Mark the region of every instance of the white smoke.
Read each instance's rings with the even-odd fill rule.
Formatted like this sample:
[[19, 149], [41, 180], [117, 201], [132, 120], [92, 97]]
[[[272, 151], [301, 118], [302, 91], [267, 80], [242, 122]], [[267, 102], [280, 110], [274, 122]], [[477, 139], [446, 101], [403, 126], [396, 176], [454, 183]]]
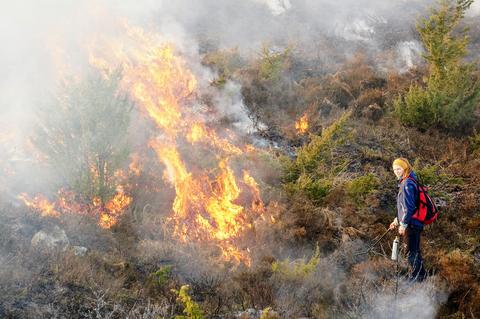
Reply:
[[345, 21], [337, 21], [335, 24], [335, 31], [334, 31], [336, 35], [341, 37], [348, 41], [368, 41], [372, 40], [375, 33], [374, 26], [368, 21], [362, 18], [358, 17], [353, 19], [345, 25]]
[[362, 316], [364, 318], [391, 318], [414, 319], [434, 319], [440, 306], [440, 305], [446, 302], [448, 297], [448, 293], [439, 287], [430, 279], [425, 282], [408, 285], [407, 283], [401, 281], [397, 297], [394, 292], [381, 294], [377, 295], [372, 301], [373, 309], [369, 313]]
[[290, 0], [256, 0], [267, 5], [271, 11], [272, 14], [276, 16], [284, 13], [292, 7]]
[[421, 44], [417, 41], [411, 40], [413, 41], [405, 41], [401, 42], [397, 45], [398, 51], [397, 49], [398, 55], [398, 66], [401, 71], [406, 71], [419, 63], [421, 59], [421, 55], [423, 51]]
[[241, 94], [241, 85], [232, 81], [228, 81], [220, 92], [216, 99], [215, 104], [221, 116], [225, 117], [233, 122], [233, 125], [240, 131], [246, 133], [251, 133], [255, 131], [254, 124], [247, 114], [245, 105], [244, 105]]
[[480, 15], [480, 1], [474, 1], [471, 6], [468, 12], [467, 11], [467, 16], [474, 17]]

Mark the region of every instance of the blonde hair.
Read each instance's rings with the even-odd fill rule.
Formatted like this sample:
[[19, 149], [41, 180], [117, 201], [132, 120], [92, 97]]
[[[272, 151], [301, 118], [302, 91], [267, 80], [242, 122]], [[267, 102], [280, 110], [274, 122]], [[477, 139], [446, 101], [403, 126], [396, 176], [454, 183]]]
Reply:
[[408, 177], [413, 170], [413, 168], [412, 166], [407, 159], [403, 158], [398, 158], [394, 160], [392, 166], [398, 166], [404, 169], [404, 172], [402, 177], [404, 178]]

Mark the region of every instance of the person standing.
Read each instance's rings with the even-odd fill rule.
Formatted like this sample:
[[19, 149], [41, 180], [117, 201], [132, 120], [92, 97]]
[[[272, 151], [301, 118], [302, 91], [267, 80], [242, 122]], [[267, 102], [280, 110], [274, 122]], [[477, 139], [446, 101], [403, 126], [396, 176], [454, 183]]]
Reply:
[[421, 235], [424, 226], [422, 222], [413, 217], [419, 206], [419, 196], [417, 184], [417, 177], [411, 165], [407, 159], [403, 158], [398, 158], [393, 161], [392, 169], [398, 180], [399, 191], [397, 197], [397, 216], [390, 225], [389, 229], [392, 230], [398, 227], [398, 233], [406, 239], [407, 243], [407, 251], [408, 261], [411, 268], [409, 279], [411, 281], [416, 281], [420, 282], [424, 280], [426, 276], [426, 272], [423, 266], [423, 260], [421, 255], [420, 242]]

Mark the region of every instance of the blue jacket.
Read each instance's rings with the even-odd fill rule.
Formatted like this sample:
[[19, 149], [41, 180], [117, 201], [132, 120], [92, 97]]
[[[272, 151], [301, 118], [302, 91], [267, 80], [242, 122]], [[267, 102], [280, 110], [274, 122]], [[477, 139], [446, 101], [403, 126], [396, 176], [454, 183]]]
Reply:
[[[423, 228], [423, 223], [411, 217], [417, 209], [418, 203], [417, 204], [418, 196], [418, 188], [414, 181], [409, 178], [403, 178], [399, 183], [399, 192], [397, 196], [397, 218], [400, 225], [405, 227], [412, 226]], [[413, 172], [412, 171], [409, 176], [417, 181], [417, 175]]]

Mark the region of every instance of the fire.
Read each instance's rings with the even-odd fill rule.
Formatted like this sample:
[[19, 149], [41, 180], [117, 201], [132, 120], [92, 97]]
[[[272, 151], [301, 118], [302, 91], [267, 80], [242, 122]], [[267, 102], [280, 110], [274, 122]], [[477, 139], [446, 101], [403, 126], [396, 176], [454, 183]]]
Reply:
[[132, 157], [132, 159], [128, 167], [131, 174], [135, 176], [140, 176], [141, 172], [140, 156], [137, 154], [133, 154]]
[[[226, 259], [248, 263], [247, 254], [233, 245], [244, 229], [249, 228], [245, 207], [237, 202], [242, 191], [252, 192], [253, 202], [250, 206], [257, 212], [262, 212], [263, 206], [256, 182], [248, 173], [244, 176], [244, 184], [238, 184], [234, 171], [229, 163], [229, 157], [242, 155], [243, 151], [231, 141], [235, 138], [230, 132], [224, 132], [220, 137], [216, 130], [206, 125], [204, 119], [187, 106], [196, 97], [197, 81], [193, 73], [188, 69], [186, 61], [177, 56], [173, 45], [160, 42], [157, 36], [124, 24], [127, 33], [135, 48], [126, 50], [124, 46], [110, 43], [111, 52], [104, 50], [91, 55], [92, 64], [104, 69], [108, 66], [111, 70], [118, 64], [123, 66], [124, 88], [128, 90], [141, 111], [155, 123], [159, 131], [159, 136], [150, 140], [149, 145], [156, 153], [160, 163], [164, 165], [164, 179], [176, 190], [172, 205], [172, 214], [168, 222], [172, 224], [172, 232], [180, 241], [205, 241], [217, 243]], [[216, 165], [209, 170], [201, 169], [198, 161], [183, 153], [179, 145], [185, 145], [184, 141], [190, 143], [191, 147], [198, 147], [200, 154], [204, 149], [210, 154], [215, 153]]]
[[31, 199], [26, 193], [22, 193], [17, 197], [24, 202], [26, 206], [31, 208], [40, 213], [44, 217], [48, 216], [55, 217], [61, 216], [60, 214], [56, 209], [55, 203], [50, 202], [47, 198], [42, 195], [38, 195]]
[[206, 137], [207, 137], [208, 134], [205, 127], [201, 124], [199, 123], [195, 123], [192, 127], [188, 135], [187, 136], [187, 140], [192, 144], [197, 142], [200, 141]]
[[103, 228], [110, 228], [117, 223], [117, 219], [122, 213], [132, 202], [132, 198], [125, 194], [122, 187], [119, 187], [115, 196], [111, 200], [106, 203], [104, 207], [105, 211], [101, 214], [99, 224]]
[[212, 219], [211, 225], [216, 226], [212, 235], [214, 238], [221, 240], [229, 239], [236, 236], [243, 226], [238, 219], [239, 214], [243, 211], [243, 207], [233, 203], [234, 200], [238, 198], [240, 191], [236, 183], [236, 181], [232, 171], [227, 165], [225, 161], [220, 161], [219, 166], [221, 171], [217, 179], [217, 189], [214, 189], [205, 207]]
[[104, 205], [101, 204], [101, 199], [96, 197], [89, 203], [83, 204], [78, 202], [74, 193], [61, 189], [58, 192], [55, 201], [50, 201], [43, 195], [39, 194], [32, 198], [25, 193], [21, 193], [17, 198], [21, 200], [28, 207], [40, 213], [44, 217], [48, 216], [53, 217], [58, 217], [68, 213], [92, 215], [93, 216], [99, 216], [99, 220], [98, 224], [103, 228], [109, 228], [116, 224], [119, 217], [123, 212], [132, 202], [132, 198], [125, 194], [123, 188], [119, 187], [114, 197]]
[[[175, 237], [184, 242], [192, 241], [212, 243], [221, 249], [223, 258], [250, 265], [249, 252], [237, 246], [243, 232], [251, 227], [249, 214], [253, 212], [257, 216], [265, 211], [257, 183], [247, 170], [243, 172], [243, 179], [237, 180], [236, 174], [243, 171], [234, 159], [246, 153], [256, 152], [252, 145], [237, 146], [238, 140], [233, 132], [225, 130], [220, 132], [204, 121], [212, 115], [194, 108], [192, 102], [196, 102], [197, 79], [185, 60], [179, 57], [173, 45], [163, 42], [159, 36], [123, 23], [127, 39], [104, 38], [100, 35], [90, 38], [87, 46], [90, 64], [106, 74], [121, 65], [122, 71], [122, 88], [129, 93], [142, 115], [154, 123], [158, 131], [157, 136], [152, 137], [148, 146], [154, 150], [163, 168], [163, 175], [168, 184], [175, 190], [175, 196], [172, 200], [172, 212], [168, 222]], [[58, 216], [71, 212], [85, 212], [97, 217], [99, 226], [103, 228], [110, 228], [118, 222], [120, 216], [131, 204], [133, 199], [125, 193], [123, 186], [119, 185], [113, 198], [105, 203], [97, 197], [87, 203], [78, 203], [76, 195], [66, 192], [58, 192], [56, 201], [52, 202], [40, 195], [31, 199], [25, 194], [18, 196], [27, 206], [39, 211], [44, 216]], [[128, 170], [129, 175], [139, 176], [141, 168], [138, 155], [133, 155]], [[99, 178], [106, 167], [90, 167], [93, 178]], [[125, 172], [119, 171], [114, 175], [119, 184], [125, 185]], [[195, 152], [189, 152], [185, 147], [194, 148]], [[242, 192], [248, 192], [249, 196], [240, 196]], [[252, 199], [251, 203], [243, 198]]]
[[309, 127], [308, 119], [307, 114], [305, 114], [295, 123], [295, 127], [298, 132], [302, 134], [305, 134], [307, 131]]
[[264, 205], [262, 200], [261, 199], [260, 195], [260, 191], [258, 187], [258, 183], [255, 180], [249, 173], [248, 171], [244, 171], [243, 177], [244, 183], [248, 185], [251, 189], [253, 195], [252, 208], [255, 212], [260, 213], [264, 213]]

